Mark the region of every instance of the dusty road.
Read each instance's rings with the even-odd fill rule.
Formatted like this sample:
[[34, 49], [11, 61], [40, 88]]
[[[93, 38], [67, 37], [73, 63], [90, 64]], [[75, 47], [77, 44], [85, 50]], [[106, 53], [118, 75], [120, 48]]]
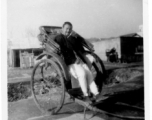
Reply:
[[[105, 83], [102, 93], [110, 97], [102, 104], [98, 105], [98, 108], [116, 114], [126, 116], [144, 116], [144, 113], [140, 111], [134, 110], [136, 109], [131, 109], [120, 104], [113, 104], [116, 103], [124, 103], [128, 105], [135, 106], [139, 107], [144, 109], [144, 92], [143, 81], [144, 83], [143, 77], [143, 65], [141, 64], [132, 64], [128, 65], [124, 64], [116, 65], [118, 64], [111, 64], [105, 63], [106, 68], [110, 75], [109, 76], [109, 82], [114, 84], [106, 84], [109, 85], [109, 89], [107, 91], [106, 87], [107, 87]], [[70, 119], [76, 120], [79, 118], [80, 120], [83, 119], [83, 107], [77, 104], [78, 103], [74, 103], [67, 105], [69, 106], [65, 105], [58, 115], [54, 116], [44, 116], [40, 111], [35, 105], [32, 98], [28, 96], [30, 96], [30, 90], [28, 95], [27, 93], [27, 99], [24, 95], [21, 99], [13, 102], [8, 102], [8, 114], [9, 120], [49, 120], [57, 120], [55, 119], [64, 120], [72, 120]], [[11, 70], [7, 71], [10, 73], [8, 77], [8, 84], [24, 83], [23, 81], [28, 81], [30, 80], [31, 70], [33, 69], [23, 70], [17, 69], [16, 72]], [[92, 120], [96, 120], [100, 119], [107, 120], [122, 120], [122, 119], [104, 114], [98, 114], [92, 118], [90, 119]], [[129, 81], [131, 82], [125, 83], [123, 80], [122, 84], [119, 84], [118, 79], [113, 79], [117, 77], [115, 75], [116, 73], [118, 77], [122, 77], [124, 81], [126, 77], [127, 78], [131, 78], [130, 73], [130, 72], [135, 79], [131, 80]], [[92, 111], [87, 111], [87, 118], [91, 117]], [[29, 86], [28, 82], [26, 82], [26, 87], [29, 88]], [[127, 69], [131, 67], [131, 68], [135, 68], [133, 70]], [[135, 69], [141, 72], [132, 71]], [[120, 74], [120, 73], [124, 73], [125, 74]], [[115, 72], [111, 71], [115, 70]], [[127, 90], [129, 91], [131, 92], [127, 92]], [[121, 68], [122, 70], [119, 69]], [[123, 69], [126, 68], [125, 70]], [[131, 91], [129, 90], [132, 89]]]

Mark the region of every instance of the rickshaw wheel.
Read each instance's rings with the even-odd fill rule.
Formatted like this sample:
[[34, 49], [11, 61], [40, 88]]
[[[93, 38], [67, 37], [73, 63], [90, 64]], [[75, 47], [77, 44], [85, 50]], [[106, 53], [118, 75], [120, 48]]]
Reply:
[[62, 107], [64, 102], [65, 96], [65, 92], [64, 79], [62, 75], [61, 71], [57, 64], [52, 60], [46, 59], [44, 59], [37, 63], [34, 68], [32, 73], [31, 88], [33, 97], [36, 104], [40, 110], [44, 113], [54, 114], [58, 112]]

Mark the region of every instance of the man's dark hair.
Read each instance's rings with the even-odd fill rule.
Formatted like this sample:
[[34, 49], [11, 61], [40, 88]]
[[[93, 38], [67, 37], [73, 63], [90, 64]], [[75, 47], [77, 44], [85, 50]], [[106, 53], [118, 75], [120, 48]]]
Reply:
[[64, 22], [63, 27], [66, 25], [68, 25], [72, 27], [73, 27], [71, 23], [69, 22]]

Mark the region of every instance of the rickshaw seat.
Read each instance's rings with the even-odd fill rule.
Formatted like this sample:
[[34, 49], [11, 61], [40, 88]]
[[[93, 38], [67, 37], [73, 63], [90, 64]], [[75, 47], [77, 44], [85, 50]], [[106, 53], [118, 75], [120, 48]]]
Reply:
[[61, 33], [61, 27], [53, 26], [40, 26], [39, 29], [40, 30], [40, 34], [38, 36], [39, 41], [43, 43], [41, 44], [46, 43], [45, 46], [46, 51], [49, 52], [57, 53], [57, 55], [60, 51], [60, 47], [54, 40], [57, 35]]
[[48, 35], [51, 34], [57, 34], [61, 33], [61, 29], [63, 28], [56, 26], [40, 26], [39, 29], [41, 32], [42, 33], [44, 33]]

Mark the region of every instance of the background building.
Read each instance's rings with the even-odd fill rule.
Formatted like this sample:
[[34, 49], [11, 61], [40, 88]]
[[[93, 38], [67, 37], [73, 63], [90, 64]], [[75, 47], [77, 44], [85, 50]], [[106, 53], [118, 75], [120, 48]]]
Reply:
[[32, 38], [24, 38], [20, 40], [21, 39], [14, 39], [16, 40], [10, 39], [8, 41], [8, 53], [7, 51], [8, 57], [8, 67], [15, 67], [28, 68], [34, 66], [35, 57], [39, 55], [39, 54], [43, 52], [43, 50], [40, 44], [40, 43], [37, 38], [33, 37], [34, 38], [30, 37]]
[[121, 37], [109, 38], [96, 42], [93, 43], [95, 50], [96, 53], [100, 56], [103, 61], [107, 61], [106, 51], [109, 49], [109, 50], [113, 48], [115, 48], [117, 53], [118, 53], [118, 57], [121, 62], [136, 62], [143, 61], [143, 36], [142, 38], [141, 34], [136, 33], [132, 33], [132, 34], [123, 35], [119, 36]]

